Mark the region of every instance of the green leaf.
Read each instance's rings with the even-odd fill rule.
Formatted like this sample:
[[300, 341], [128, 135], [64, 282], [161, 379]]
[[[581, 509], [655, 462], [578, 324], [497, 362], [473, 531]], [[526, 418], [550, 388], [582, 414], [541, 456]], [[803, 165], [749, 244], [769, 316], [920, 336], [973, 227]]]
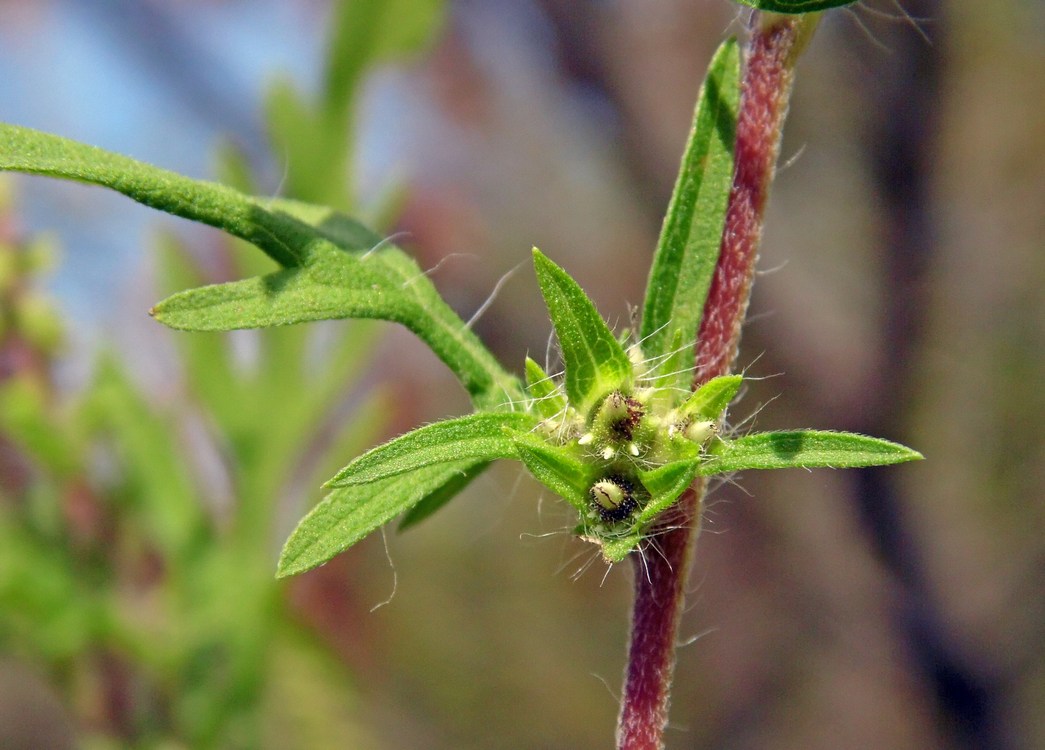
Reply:
[[477, 413], [460, 418], [438, 422], [412, 431], [365, 453], [335, 475], [325, 486], [336, 487], [359, 485], [382, 480], [388, 477], [442, 463], [456, 463], [462, 460], [490, 461], [495, 459], [516, 457], [515, 446], [506, 428], [522, 431], [532, 429], [539, 422], [534, 416], [526, 413]]
[[669, 463], [652, 470], [639, 472], [639, 479], [652, 496], [636, 517], [636, 528], [640, 529], [667, 508], [674, 504], [682, 494], [693, 482], [703, 461], [701, 456], [689, 458]]
[[[387, 427], [388, 415], [395, 412], [395, 395], [387, 388], [380, 386], [365, 391], [361, 399], [352, 403], [351, 419], [338, 418], [339, 409], [327, 411], [328, 425], [325, 427], [317, 423], [314, 427], [310, 438], [300, 441], [295, 452], [300, 462], [314, 465], [301, 481], [301, 485], [310, 487], [321, 486], [343, 466], [344, 455], [360, 455], [373, 446], [383, 437]], [[329, 435], [331, 426], [335, 427], [333, 436]], [[314, 461], [317, 451], [321, 460]]]
[[[692, 130], [685, 150], [676, 184], [666, 215], [650, 272], [642, 316], [641, 337], [645, 357], [656, 360], [668, 355], [676, 332], [681, 331], [683, 342], [695, 342], [720, 247], [727, 203], [733, 176], [735, 123], [739, 99], [739, 53], [736, 41], [731, 39], [722, 44], [712, 59], [696, 105]], [[672, 374], [665, 371], [665, 376], [680, 381], [688, 377], [688, 372]]]
[[283, 577], [303, 572], [322, 564], [363, 538], [400, 513], [410, 508], [451, 481], [456, 476], [470, 470], [478, 463], [472, 459], [429, 466], [365, 485], [339, 488], [331, 492], [301, 521], [284, 546], [277, 568], [277, 577]]
[[418, 524], [432, 515], [445, 505], [488, 468], [490, 463], [482, 462], [467, 470], [450, 478], [443, 486], [439, 487], [408, 510], [403, 516], [398, 527], [398, 531], [402, 532]]
[[811, 13], [852, 4], [857, 0], [734, 0], [740, 3], [760, 10], [788, 14], [800, 14]]
[[175, 329], [198, 331], [218, 331], [286, 325], [308, 321], [360, 317], [387, 319], [391, 317], [410, 317], [404, 309], [410, 302], [395, 290], [389, 289], [392, 285], [387, 269], [380, 262], [370, 263], [334, 250], [307, 268], [292, 268], [245, 280], [196, 288], [175, 294], [154, 306], [150, 312], [157, 320]]
[[316, 320], [347, 318], [374, 318], [400, 323], [418, 335], [452, 370], [480, 408], [497, 408], [523, 398], [517, 378], [504, 371], [489, 351], [451, 309], [413, 261], [392, 245], [365, 252], [346, 253], [331, 247], [315, 252], [305, 268], [286, 269], [261, 277], [185, 291], [163, 300], [150, 311], [158, 320], [171, 327], [190, 330], [223, 330], [283, 325]]
[[538, 436], [531, 433], [513, 433], [512, 435], [519, 457], [532, 475], [549, 489], [567, 501], [583, 514], [590, 510], [590, 498], [589, 491], [596, 478], [596, 468], [587, 462], [583, 461], [568, 449], [553, 446]]
[[686, 415], [703, 420], [717, 420], [732, 400], [741, 386], [743, 378], [739, 375], [729, 375], [712, 378], [697, 389], [681, 408]]
[[567, 404], [555, 381], [533, 360], [527, 356], [525, 362], [526, 390], [532, 399], [539, 414], [543, 419], [552, 419], [565, 413]]
[[923, 458], [921, 454], [897, 443], [858, 434], [822, 431], [789, 431], [757, 433], [729, 441], [718, 441], [711, 446], [707, 460], [700, 468], [701, 475], [712, 475], [748, 469], [808, 468], [822, 467], [848, 468], [894, 464]]
[[285, 267], [300, 266], [316, 243], [316, 234], [284, 212], [267, 209], [261, 200], [252, 198], [215, 183], [195, 180], [122, 156], [56, 136], [13, 125], [0, 123], [0, 170], [46, 175], [108, 187], [150, 207], [215, 227], [253, 243]]
[[562, 269], [535, 248], [533, 253], [536, 275], [559, 341], [565, 366], [565, 385], [567, 396], [573, 406], [583, 413], [598, 399], [613, 390], [625, 386], [632, 376], [632, 365], [624, 349], [607, 326], [591, 301], [576, 282]]
[[216, 183], [198, 181], [66, 139], [12, 125], [0, 124], [0, 168], [82, 181], [115, 189], [142, 204], [215, 227], [255, 244], [283, 266], [285, 270], [249, 280], [190, 291], [169, 298], [154, 309], [155, 316], [172, 327], [196, 330], [225, 330], [331, 318], [360, 317], [379, 318], [401, 323], [420, 336], [460, 379], [477, 405], [490, 408], [521, 399], [521, 388], [444, 301], [428, 279], [410, 258], [360, 225], [329, 209], [289, 200], [253, 198]]

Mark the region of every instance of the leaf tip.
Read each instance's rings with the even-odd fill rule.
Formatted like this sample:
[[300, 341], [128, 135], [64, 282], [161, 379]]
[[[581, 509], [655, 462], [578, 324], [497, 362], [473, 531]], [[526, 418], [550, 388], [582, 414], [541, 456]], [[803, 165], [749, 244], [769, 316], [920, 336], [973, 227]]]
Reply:
[[[914, 461], [924, 460], [924, 455], [918, 451], [900, 443], [884, 440], [880, 441], [883, 446], [887, 446], [891, 449], [891, 453], [888, 457], [889, 460], [884, 461], [877, 465], [884, 465], [904, 463]], [[873, 466], [874, 464], [868, 464]]]
[[300, 555], [298, 550], [293, 550], [294, 534], [283, 547], [276, 566], [275, 578], [279, 580], [298, 575], [326, 564], [329, 558], [324, 558], [317, 561], [313, 558]]
[[282, 554], [276, 566], [275, 578], [278, 580], [288, 578], [304, 571], [306, 569], [289, 562]]

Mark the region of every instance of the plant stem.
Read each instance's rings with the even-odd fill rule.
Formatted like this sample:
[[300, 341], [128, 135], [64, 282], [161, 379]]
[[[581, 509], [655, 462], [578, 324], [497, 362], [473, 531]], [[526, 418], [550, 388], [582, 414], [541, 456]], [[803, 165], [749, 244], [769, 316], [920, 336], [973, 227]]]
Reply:
[[[759, 12], [753, 19], [753, 32], [748, 42], [736, 131], [735, 174], [728, 205], [721, 249], [698, 335], [695, 386], [729, 372], [737, 353], [742, 324], [748, 304], [769, 188], [772, 181], [797, 58], [816, 27], [819, 15], [785, 16]], [[634, 559], [635, 597], [629, 654], [617, 739], [619, 750], [654, 750], [663, 747], [662, 736], [666, 725], [678, 625], [684, 602], [685, 587], [698, 533], [706, 485], [701, 479], [663, 516]]]

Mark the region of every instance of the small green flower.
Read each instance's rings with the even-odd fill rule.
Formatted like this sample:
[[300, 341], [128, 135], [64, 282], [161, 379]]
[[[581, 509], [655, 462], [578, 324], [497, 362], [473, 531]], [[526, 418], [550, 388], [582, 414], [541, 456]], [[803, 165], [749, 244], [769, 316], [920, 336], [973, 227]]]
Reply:
[[[616, 562], [634, 547], [656, 515], [672, 505], [712, 458], [708, 452], [729, 403], [741, 385], [740, 376], [717, 377], [692, 394], [665, 385], [659, 369], [650, 366], [637, 342], [626, 349], [598, 314], [592, 302], [567, 273], [534, 248], [535, 270], [560, 343], [565, 369], [562, 384], [554, 382], [531, 360], [526, 361], [530, 412], [543, 417], [534, 432], [544, 440], [543, 450], [535, 451], [532, 437], [515, 436], [521, 459], [541, 482], [573, 504], [580, 515], [579, 535], [602, 546], [605, 558]], [[582, 477], [585, 487], [576, 486]]]
[[[530, 439], [518, 440], [520, 458], [543, 484], [573, 503], [580, 516], [580, 535], [605, 547], [605, 541], [639, 540], [655, 514], [669, 507], [696, 478], [712, 440], [716, 440], [725, 409], [740, 387], [740, 376], [716, 378], [692, 395], [658, 383], [665, 381], [644, 357], [640, 343], [624, 348], [574, 280], [535, 248], [533, 264], [559, 340], [565, 371], [561, 385], [547, 376], [532, 359], [527, 361], [529, 411], [542, 418], [535, 431], [546, 443], [537, 459]], [[586, 492], [562, 492], [563, 487], [576, 486], [578, 475], [585, 477]], [[618, 560], [632, 547], [617, 545], [607, 559]], [[665, 469], [670, 469], [671, 482], [664, 482]]]
[[[846, 467], [893, 463], [921, 457], [916, 452], [887, 441], [844, 433], [807, 431], [751, 434], [731, 440], [720, 431], [726, 410], [743, 383], [739, 374], [714, 378], [693, 392], [679, 389], [676, 372], [665, 378], [664, 368], [679, 366], [666, 357], [660, 368], [646, 359], [639, 342], [626, 346], [612, 332], [579, 286], [566, 272], [534, 248], [535, 271], [557, 336], [564, 366], [562, 378], [552, 378], [532, 359], [525, 360], [526, 399], [509, 402], [501, 411], [486, 411], [421, 427], [368, 452], [349, 464], [327, 484], [335, 491], [305, 519], [285, 546], [280, 571], [285, 576], [321, 563], [405, 509], [410, 523], [415, 509], [440, 505], [495, 458], [518, 458], [538, 481], [572, 505], [578, 513], [577, 535], [598, 545], [608, 563], [620, 561], [636, 548], [659, 515], [674, 504], [697, 477], [734, 472], [742, 469], [831, 466]], [[336, 549], [325, 540], [337, 539]]]

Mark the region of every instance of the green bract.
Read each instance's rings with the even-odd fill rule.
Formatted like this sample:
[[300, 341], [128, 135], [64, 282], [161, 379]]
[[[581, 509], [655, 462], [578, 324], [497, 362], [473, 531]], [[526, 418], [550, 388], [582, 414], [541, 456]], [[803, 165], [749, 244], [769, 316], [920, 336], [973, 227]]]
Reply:
[[[714, 378], [692, 391], [695, 340], [717, 259], [734, 165], [733, 144], [739, 93], [739, 53], [731, 39], [715, 53], [697, 104], [692, 128], [651, 268], [641, 323], [633, 341], [616, 336], [572, 277], [534, 248], [534, 270], [558, 340], [564, 371], [553, 379], [531, 358], [525, 361], [525, 387], [500, 364], [442, 298], [413, 260], [398, 248], [333, 209], [298, 202], [252, 197], [218, 184], [196, 181], [52, 135], [0, 123], [0, 169], [47, 175], [109, 187], [151, 207], [211, 225], [255, 244], [282, 267], [268, 275], [180, 292], [155, 306], [153, 316], [171, 327], [198, 331], [283, 325], [321, 319], [378, 318], [402, 324], [418, 335], [459, 378], [475, 405], [475, 414], [424, 426], [369, 451], [347, 465], [327, 484], [333, 491], [304, 518], [285, 545], [277, 570], [282, 577], [318, 566], [398, 515], [410, 527], [437, 510], [497, 459], [518, 459], [543, 485], [567, 501], [578, 513], [577, 534], [599, 545], [606, 561], [620, 561], [644, 540], [650, 528], [699, 477], [751, 469], [892, 464], [921, 457], [916, 452], [891, 442], [852, 434], [808, 431], [755, 434], [732, 439], [720, 433], [724, 417], [743, 380], [738, 374]], [[796, 12], [841, 4], [821, 2], [759, 3]]]

